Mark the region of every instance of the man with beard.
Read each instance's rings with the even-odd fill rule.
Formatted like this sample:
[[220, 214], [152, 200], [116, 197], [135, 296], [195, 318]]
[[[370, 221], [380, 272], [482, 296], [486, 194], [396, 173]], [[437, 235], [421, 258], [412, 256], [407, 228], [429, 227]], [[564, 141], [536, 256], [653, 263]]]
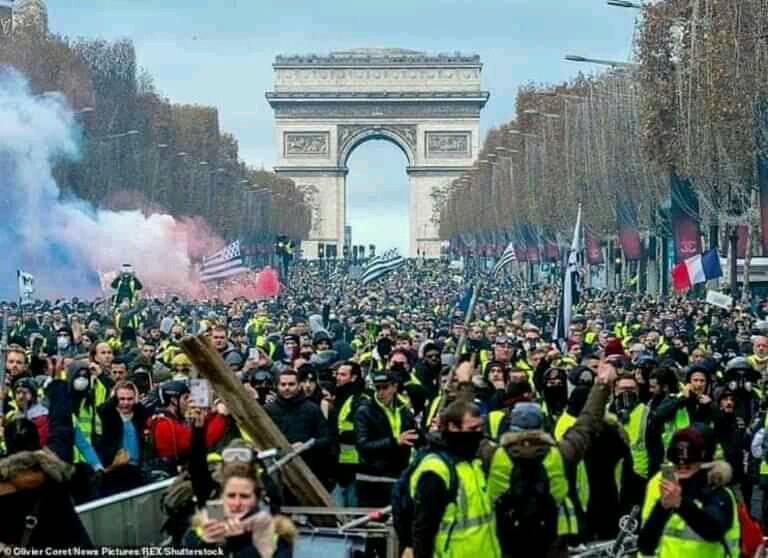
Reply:
[[656, 410], [667, 401], [677, 396], [679, 383], [674, 370], [666, 367], [655, 369], [649, 376], [649, 384], [650, 399], [647, 405], [650, 412], [646, 435], [646, 442], [649, 458], [649, 477], [658, 471], [664, 456], [664, 447], [662, 439], [662, 433], [664, 426], [664, 421], [656, 418]]
[[356, 362], [348, 361], [338, 366], [335, 376], [336, 386], [336, 393], [334, 405], [330, 418], [330, 423], [336, 427], [340, 448], [338, 463], [335, 476], [338, 484], [333, 494], [336, 504], [342, 507], [357, 507], [357, 502], [355, 478], [359, 463], [359, 455], [356, 448], [356, 434], [354, 428], [354, 418], [361, 401], [369, 397], [363, 393], [364, 387], [360, 366]]
[[413, 376], [424, 389], [430, 402], [436, 397], [439, 391], [440, 374], [442, 366], [440, 349], [435, 343], [427, 342], [424, 346], [422, 352], [424, 358], [416, 362], [414, 369]]
[[749, 447], [749, 435], [746, 424], [743, 419], [736, 414], [736, 395], [726, 387], [719, 389], [716, 393], [716, 401], [718, 408], [714, 424], [714, 432], [717, 444], [723, 449], [723, 458], [732, 466], [734, 483], [741, 485], [746, 502], [751, 502], [751, 485], [745, 469], [745, 453]]
[[315, 442], [313, 447], [303, 454], [303, 458], [312, 471], [324, 484], [329, 485], [330, 472], [328, 468], [328, 459], [333, 452], [333, 439], [327, 421], [318, 405], [307, 399], [301, 389], [297, 371], [292, 369], [285, 369], [279, 374], [277, 388], [278, 394], [276, 399], [265, 407], [266, 411], [294, 448], [297, 448], [314, 437]]

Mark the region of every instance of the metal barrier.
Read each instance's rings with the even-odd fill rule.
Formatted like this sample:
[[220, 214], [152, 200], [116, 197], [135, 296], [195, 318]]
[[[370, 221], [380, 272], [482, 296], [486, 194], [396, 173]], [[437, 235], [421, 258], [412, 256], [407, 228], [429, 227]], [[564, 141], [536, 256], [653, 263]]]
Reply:
[[[384, 551], [387, 558], [396, 558], [400, 556], [398, 539], [390, 521], [382, 522], [370, 520], [372, 512], [381, 512], [382, 510], [367, 508], [323, 508], [298, 506], [296, 507], [284, 507], [282, 512], [291, 517], [299, 528], [299, 538], [294, 553], [294, 558], [354, 558], [365, 555], [365, 550], [373, 545]], [[348, 521], [359, 516], [359, 520], [354, 521], [338, 528], [316, 527], [309, 526], [309, 518], [315, 516], [334, 516], [341, 520]], [[366, 521], [360, 521], [367, 517]]]
[[159, 545], [166, 539], [161, 529], [166, 518], [161, 505], [163, 494], [175, 479], [171, 478], [112, 496], [84, 504], [75, 508], [81, 519], [95, 546], [107, 546], [130, 547]]
[[[161, 505], [163, 495], [175, 479], [169, 479], [81, 505], [76, 509], [95, 546], [133, 547], [148, 546], [159, 546], [167, 541], [167, 536], [160, 530], [166, 518]], [[294, 553], [294, 558], [351, 558], [362, 555], [367, 545], [376, 540], [386, 546], [387, 558], [397, 558], [397, 540], [391, 525], [376, 523], [344, 531], [332, 528], [315, 528], [307, 524], [308, 517], [315, 515], [335, 515], [348, 518], [366, 514], [373, 510], [356, 508], [320, 508], [297, 507], [285, 508], [284, 512], [296, 520], [300, 534]]]

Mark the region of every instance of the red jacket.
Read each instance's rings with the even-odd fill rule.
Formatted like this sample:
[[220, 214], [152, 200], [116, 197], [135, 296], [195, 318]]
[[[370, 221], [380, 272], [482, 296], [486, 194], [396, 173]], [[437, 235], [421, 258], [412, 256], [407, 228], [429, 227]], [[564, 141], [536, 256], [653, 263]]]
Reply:
[[155, 415], [150, 420], [149, 429], [156, 457], [166, 459], [170, 458], [179, 459], [186, 458], [190, 450], [192, 441], [192, 426], [174, 417], [166, 415]]

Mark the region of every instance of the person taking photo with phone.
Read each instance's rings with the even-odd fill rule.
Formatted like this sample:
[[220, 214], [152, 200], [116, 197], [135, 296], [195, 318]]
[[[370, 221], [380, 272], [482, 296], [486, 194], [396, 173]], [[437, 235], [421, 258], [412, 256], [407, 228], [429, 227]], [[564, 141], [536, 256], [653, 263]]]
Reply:
[[667, 456], [670, 463], [662, 464], [662, 470], [649, 480], [642, 510], [642, 526], [638, 538], [639, 555], [672, 558], [681, 556], [712, 557], [740, 556], [740, 531], [736, 500], [730, 489], [724, 486], [730, 479], [730, 467], [726, 466], [728, 473], [725, 478], [711, 474], [712, 469], [704, 467], [706, 449], [705, 438], [700, 431], [691, 427], [674, 432]]

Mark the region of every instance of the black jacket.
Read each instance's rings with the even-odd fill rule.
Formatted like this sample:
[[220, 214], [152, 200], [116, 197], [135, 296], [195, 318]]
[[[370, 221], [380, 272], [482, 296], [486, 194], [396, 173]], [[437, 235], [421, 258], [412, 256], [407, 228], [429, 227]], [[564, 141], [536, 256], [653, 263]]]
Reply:
[[732, 523], [734, 511], [731, 497], [725, 488], [709, 484], [707, 470], [700, 470], [691, 478], [681, 482], [682, 488], [682, 504], [677, 510], [668, 510], [663, 508], [660, 499], [655, 505], [650, 515], [638, 534], [638, 549], [642, 555], [653, 555], [658, 546], [666, 524], [673, 512], [678, 514], [695, 533], [707, 542], [721, 542]]
[[72, 404], [68, 385], [63, 380], [53, 380], [46, 389], [46, 397], [48, 401], [48, 408], [49, 432], [47, 448], [54, 452], [61, 460], [69, 463], [73, 462], [74, 430], [72, 422]]
[[306, 452], [302, 456], [312, 471], [322, 479], [327, 477], [329, 471], [328, 467], [335, 456], [335, 443], [327, 421], [318, 405], [306, 399], [302, 393], [291, 399], [276, 398], [273, 402], [267, 405], [265, 409], [274, 422], [290, 443], [307, 441], [313, 437], [315, 441], [314, 447]]
[[[441, 521], [447, 507], [450, 503], [450, 497], [449, 490], [442, 478], [433, 472], [425, 472], [419, 479], [414, 500], [414, 514], [412, 532], [404, 535], [406, 540], [400, 542], [405, 546], [413, 547], [415, 558], [432, 557], [434, 552], [434, 543], [439, 530]], [[436, 451], [442, 451], [451, 455], [456, 463], [462, 461], [460, 457], [451, 452], [441, 437], [437, 435], [430, 435], [429, 441], [430, 447]]]
[[[122, 448], [123, 432], [123, 421], [117, 408], [117, 399], [114, 396], [101, 405], [97, 409], [102, 425], [102, 434], [95, 448], [104, 466], [109, 466], [113, 461], [118, 451]], [[143, 436], [150, 414], [141, 403], [137, 402], [134, 407], [132, 422], [136, 430], [139, 449], [139, 465], [144, 463], [144, 449]]]
[[[380, 404], [373, 398], [361, 403], [355, 415], [355, 430], [357, 434], [357, 447], [360, 458], [360, 472], [371, 475], [398, 478], [409, 463], [411, 448], [398, 445], [398, 440], [394, 435], [388, 419]], [[401, 422], [400, 433], [416, 429], [415, 419], [409, 409], [402, 405], [398, 405], [398, 410]]]

